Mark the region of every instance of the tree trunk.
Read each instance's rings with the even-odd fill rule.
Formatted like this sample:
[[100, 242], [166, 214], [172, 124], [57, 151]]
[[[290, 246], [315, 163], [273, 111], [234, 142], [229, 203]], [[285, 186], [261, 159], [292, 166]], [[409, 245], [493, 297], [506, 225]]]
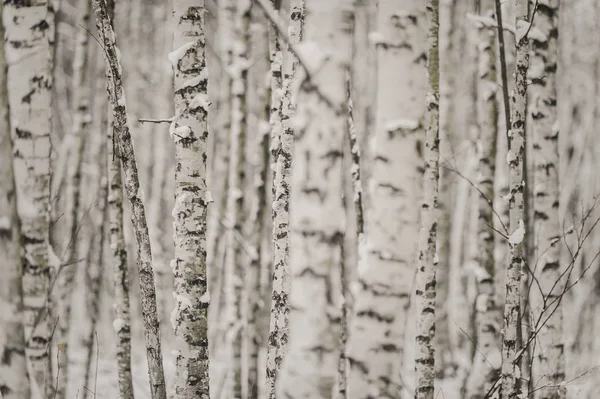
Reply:
[[524, 203], [525, 191], [524, 173], [525, 167], [524, 159], [526, 138], [525, 130], [527, 83], [527, 74], [529, 63], [529, 40], [527, 36], [529, 26], [526, 0], [516, 0], [516, 44], [517, 48], [515, 82], [515, 86], [511, 94], [511, 127], [509, 131], [509, 151], [507, 157], [507, 161], [509, 168], [509, 226], [511, 233], [509, 238], [510, 252], [509, 260], [506, 271], [506, 294], [504, 310], [504, 331], [502, 353], [502, 399], [515, 399], [520, 392], [521, 372], [516, 355], [519, 350], [519, 328], [521, 312], [520, 300], [521, 284], [521, 275], [526, 263], [525, 244], [526, 240]]
[[291, 232], [290, 243], [294, 243], [290, 253], [291, 274], [289, 344], [277, 388], [277, 398], [331, 398], [337, 376], [340, 312], [338, 304], [339, 290], [334, 288], [339, 275], [341, 262], [341, 244], [344, 237], [344, 213], [339, 201], [343, 192], [341, 173], [343, 141], [346, 129], [346, 71], [350, 62], [353, 16], [353, 3], [348, 0], [332, 2], [308, 0], [306, 4], [307, 23], [305, 31], [306, 43], [300, 46], [302, 55], [310, 57], [308, 74], [310, 81], [303, 84], [298, 97], [298, 108], [295, 117], [294, 169], [291, 176], [290, 220]]
[[[276, 399], [276, 385], [283, 360], [287, 351], [289, 330], [290, 248], [290, 190], [294, 135], [294, 128], [291, 120], [295, 113], [296, 105], [292, 100], [292, 88], [298, 77], [298, 61], [288, 48], [286, 52], [286, 61], [281, 89], [276, 75], [283, 59], [280, 48], [277, 52], [278, 42], [273, 43], [277, 37], [272, 26], [270, 31], [272, 80], [271, 120], [273, 124], [272, 141], [277, 143], [276, 150], [272, 155], [275, 166], [273, 176], [273, 196], [272, 211], [273, 227], [272, 231], [273, 251], [273, 268], [271, 306], [267, 361], [267, 398]], [[291, 3], [289, 32], [292, 43], [296, 44], [301, 41], [304, 21], [304, 0], [295, 0]], [[277, 95], [278, 88], [283, 93], [280, 104], [272, 97]], [[272, 114], [281, 112], [281, 119], [277, 120]], [[281, 123], [281, 130], [275, 133], [276, 123]], [[280, 106], [282, 111], [276, 110], [276, 106]]]
[[208, 100], [207, 85], [208, 73], [205, 56], [204, 1], [178, 0], [173, 3], [174, 22], [176, 26], [173, 50], [169, 55], [175, 73], [175, 117], [170, 128], [175, 144], [177, 165], [175, 175], [175, 206], [173, 210], [174, 224], [175, 258], [172, 262], [175, 284], [174, 295], [177, 301], [171, 319], [176, 336], [176, 357], [177, 377], [175, 383], [175, 392], [178, 398], [209, 398], [209, 378], [208, 327], [207, 310], [210, 302], [207, 287], [206, 262], [206, 218], [208, 205], [212, 200], [206, 184], [206, 170], [208, 127]]
[[135, 155], [127, 120], [127, 111], [122, 79], [122, 73], [117, 51], [115, 35], [110, 19], [107, 13], [107, 6], [104, 0], [94, 0], [94, 9], [98, 30], [105, 49], [106, 65], [106, 72], [108, 79], [107, 89], [112, 107], [113, 123], [113, 142], [107, 145], [115, 145], [119, 152], [119, 157], [124, 170], [125, 180], [125, 188], [130, 205], [132, 226], [134, 226], [138, 250], [137, 260], [140, 277], [141, 300], [144, 323], [147, 357], [152, 399], [166, 399], [166, 395], [157, 309], [152, 261], [152, 257], [144, 206], [142, 198], [143, 194], [139, 184]]
[[50, 131], [51, 125], [52, 57], [50, 43], [54, 38], [48, 36], [55, 31], [51, 26], [47, 1], [22, 1], [5, 2], [3, 13], [5, 32], [5, 50], [8, 67], [8, 92], [13, 150], [13, 161], [18, 215], [20, 220], [21, 231], [23, 278], [23, 298], [25, 309], [25, 336], [27, 340], [26, 353], [30, 363], [29, 373], [32, 380], [32, 395], [51, 395], [53, 386], [49, 371], [49, 342], [51, 334], [47, 297], [51, 271], [49, 260], [50, 157], [51, 151]]
[[[405, 1], [400, 5], [382, 2], [379, 6], [377, 28], [370, 31], [370, 40], [377, 45], [377, 73], [376, 126], [371, 125], [371, 144], [367, 154], [370, 165], [368, 171], [369, 187], [366, 204], [364, 237], [359, 238], [359, 255], [358, 278], [348, 349], [349, 364], [348, 389], [354, 398], [385, 397], [400, 397], [404, 382], [401, 377], [406, 356], [405, 337], [414, 272], [418, 215], [418, 203], [421, 191], [420, 176], [422, 139], [425, 90], [425, 38], [423, 34], [423, 6], [420, 2]], [[399, 7], [403, 10], [401, 16], [396, 15]], [[406, 71], [398, 75], [397, 70]]]
[[531, 128], [534, 142], [533, 151], [534, 170], [533, 205], [534, 211], [533, 226], [536, 243], [533, 261], [537, 264], [536, 272], [541, 288], [541, 293], [534, 289], [533, 306], [535, 320], [547, 321], [539, 333], [537, 346], [538, 354], [534, 353], [534, 370], [532, 375], [541, 376], [533, 382], [534, 386], [544, 387], [535, 396], [542, 399], [557, 399], [561, 397], [558, 386], [565, 378], [565, 360], [563, 334], [563, 313], [561, 297], [565, 283], [561, 280], [563, 269], [560, 264], [560, 249], [562, 232], [560, 226], [558, 210], [559, 206], [559, 188], [558, 171], [559, 167], [558, 148], [559, 131], [556, 105], [557, 93], [556, 80], [558, 40], [558, 22], [559, 4], [558, 0], [555, 0], [538, 5], [533, 28], [535, 35], [531, 35], [533, 51], [528, 77], [531, 81], [529, 88], [531, 101], [528, 110], [532, 119]]
[[[12, 158], [12, 145], [9, 115], [9, 108], [7, 88], [6, 62], [4, 48], [4, 39], [0, 43], [0, 257], [2, 261], [0, 285], [0, 321], [4, 334], [4, 339], [0, 347], [0, 391], [5, 399], [18, 399], [30, 397], [30, 387], [24, 350], [25, 346], [23, 320], [23, 306], [22, 265], [20, 257], [20, 229], [17, 217], [17, 213]], [[4, 27], [0, 22], [0, 37], [4, 38]], [[4, 10], [3, 3], [0, 3], [0, 18], [3, 14]]]

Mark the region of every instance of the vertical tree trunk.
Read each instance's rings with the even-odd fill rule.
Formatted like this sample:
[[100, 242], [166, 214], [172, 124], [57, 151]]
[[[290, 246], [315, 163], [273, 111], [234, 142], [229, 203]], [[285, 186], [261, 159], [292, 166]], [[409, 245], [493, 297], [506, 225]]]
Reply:
[[171, 320], [177, 337], [176, 354], [177, 377], [175, 384], [175, 392], [178, 398], [209, 398], [208, 318], [209, 294], [207, 288], [206, 261], [206, 218], [208, 205], [212, 200], [206, 184], [206, 171], [208, 128], [208, 96], [207, 89], [208, 71], [205, 58], [204, 1], [188, 0], [176, 0], [173, 4], [173, 15], [176, 26], [173, 50], [169, 55], [175, 73], [175, 117], [170, 128], [175, 144], [177, 165], [175, 175], [175, 206], [173, 210], [174, 224], [175, 258], [172, 262], [175, 284], [174, 294], [176, 302]]
[[353, 3], [348, 0], [329, 2], [308, 0], [306, 4], [305, 47], [301, 47], [313, 62], [308, 72], [310, 81], [303, 84], [298, 97], [298, 107], [295, 119], [298, 129], [295, 133], [294, 154], [294, 168], [292, 172], [290, 206], [293, 211], [290, 215], [291, 247], [290, 257], [291, 273], [289, 344], [277, 389], [277, 398], [331, 398], [337, 374], [340, 312], [337, 302], [340, 294], [333, 283], [339, 277], [341, 258], [341, 245], [344, 235], [344, 216], [340, 201], [343, 191], [341, 175], [343, 140], [346, 129], [346, 72], [350, 62], [353, 16]]
[[515, 86], [511, 94], [511, 124], [509, 132], [509, 151], [507, 157], [507, 161], [509, 168], [509, 225], [511, 233], [509, 238], [510, 252], [509, 260], [506, 271], [506, 294], [504, 310], [504, 331], [502, 353], [502, 399], [515, 399], [520, 392], [520, 382], [521, 372], [515, 357], [519, 349], [519, 327], [521, 312], [520, 300], [521, 284], [521, 274], [526, 264], [525, 241], [526, 236], [524, 204], [525, 190], [524, 174], [525, 166], [524, 160], [526, 137], [525, 130], [527, 83], [527, 74], [529, 63], [529, 40], [527, 36], [529, 27], [527, 7], [527, 0], [516, 0], [516, 44], [517, 48], [515, 82]]
[[[377, 45], [377, 83], [369, 82], [377, 88], [376, 126], [369, 125], [371, 144], [367, 154], [370, 165], [368, 170], [369, 188], [366, 204], [364, 237], [359, 238], [358, 288], [355, 293], [354, 314], [348, 345], [349, 370], [348, 391], [356, 398], [383, 397], [400, 397], [403, 386], [401, 371], [405, 362], [405, 336], [413, 280], [418, 220], [418, 202], [422, 188], [419, 169], [421, 164], [422, 130], [421, 122], [424, 110], [425, 86], [425, 69], [423, 64], [425, 47], [423, 12], [424, 8], [421, 2], [403, 1], [401, 5], [384, 2], [380, 3], [377, 18], [377, 27], [370, 30], [370, 40]], [[406, 71], [398, 75], [397, 70]], [[403, 12], [397, 15], [399, 7]]]
[[[4, 334], [4, 339], [0, 346], [0, 391], [5, 399], [18, 399], [30, 397], [30, 390], [25, 353], [25, 347], [23, 319], [23, 306], [22, 265], [20, 257], [20, 229], [17, 216], [15, 185], [13, 173], [12, 156], [12, 144], [10, 127], [6, 69], [7, 65], [4, 49], [4, 39], [0, 43], [0, 259], [2, 259], [0, 286], [0, 321]], [[0, 21], [0, 38], [4, 38], [4, 26]], [[4, 5], [0, 2], [0, 19], [4, 11]]]
[[125, 188], [130, 205], [132, 223], [135, 229], [138, 251], [137, 260], [140, 277], [141, 299], [144, 324], [147, 356], [152, 399], [166, 399], [166, 395], [157, 309], [151, 251], [144, 206], [142, 198], [143, 194], [140, 188], [134, 151], [127, 121], [127, 112], [122, 79], [122, 72], [117, 53], [116, 41], [111, 21], [107, 13], [107, 5], [105, 0], [94, 0], [94, 10], [96, 17], [96, 23], [105, 49], [106, 65], [106, 72], [108, 79], [107, 87], [112, 108], [113, 120], [113, 143], [119, 151], [119, 157], [125, 173]]
[[558, 384], [565, 380], [565, 360], [563, 334], [563, 314], [562, 303], [559, 298], [564, 288], [564, 281], [561, 281], [560, 248], [562, 231], [560, 227], [558, 210], [559, 206], [558, 153], [558, 122], [556, 105], [557, 95], [558, 19], [559, 7], [558, 0], [538, 4], [533, 28], [535, 35], [531, 35], [533, 51], [528, 77], [531, 81], [529, 88], [531, 99], [528, 111], [532, 118], [531, 127], [533, 140], [534, 186], [533, 204], [534, 210], [533, 227], [536, 240], [536, 244], [533, 261], [537, 264], [537, 278], [540, 282], [542, 299], [535, 293], [532, 309], [540, 311], [534, 314], [535, 319], [540, 317], [547, 322], [538, 335], [539, 341], [536, 346], [538, 353], [534, 353], [534, 376], [541, 376], [533, 381], [534, 385], [543, 387], [535, 397], [546, 399], [560, 399]]
[[[271, 306], [267, 361], [267, 398], [276, 399], [276, 385], [281, 365], [287, 351], [289, 330], [290, 248], [290, 191], [292, 158], [293, 154], [294, 132], [292, 121], [296, 107], [292, 100], [292, 88], [298, 78], [298, 61], [288, 48], [286, 52], [286, 61], [281, 89], [276, 78], [277, 68], [282, 68], [277, 62], [282, 62], [281, 49], [277, 55], [277, 46], [273, 42], [276, 33], [271, 30], [270, 35], [272, 45], [271, 49], [272, 97], [277, 95], [278, 88], [282, 93], [281, 103], [277, 104], [275, 99], [271, 100], [271, 119], [274, 129], [279, 121], [272, 115], [276, 112], [281, 112], [281, 129], [278, 134], [273, 131], [271, 138], [278, 143], [276, 152], [272, 154], [275, 165], [273, 176], [273, 196], [272, 211], [273, 227], [272, 231], [273, 251], [273, 268]], [[289, 32], [291, 43], [296, 44], [302, 40], [304, 17], [304, 0], [293, 0], [290, 6], [290, 21]], [[275, 109], [276, 105], [281, 107], [281, 111]]]
[[79, 0], [78, 9], [81, 29], [77, 31], [75, 52], [73, 64], [73, 92], [72, 97], [73, 125], [63, 140], [68, 140], [66, 188], [65, 193], [66, 198], [65, 209], [67, 239], [64, 262], [68, 265], [59, 273], [57, 282], [58, 296], [58, 321], [55, 340], [62, 345], [62, 349], [58, 352], [58, 360], [60, 367], [66, 371], [59, 374], [57, 384], [57, 397], [61, 399], [66, 397], [68, 385], [68, 367], [69, 363], [68, 352], [68, 340], [71, 318], [71, 308], [77, 265], [73, 263], [79, 255], [79, 239], [78, 234], [81, 228], [80, 207], [81, 170], [86, 137], [87, 126], [92, 121], [89, 112], [90, 92], [88, 82], [88, 56], [90, 0]]
[[[467, 397], [474, 399], [479, 399], [485, 396], [495, 381], [497, 371], [494, 367], [499, 367], [501, 358], [499, 342], [500, 310], [496, 303], [494, 281], [495, 272], [494, 255], [494, 232], [492, 228], [494, 221], [493, 206], [496, 156], [497, 148], [497, 125], [498, 111], [496, 101], [496, 74], [495, 29], [480, 23], [478, 34], [477, 114], [479, 135], [477, 145], [478, 159], [478, 167], [477, 185], [480, 191], [477, 195], [477, 253], [475, 257], [476, 269], [475, 277], [477, 295], [475, 305], [475, 340], [477, 348], [473, 358], [473, 364], [467, 384]], [[487, 18], [494, 18], [494, 3], [490, 0], [484, 0], [480, 3], [480, 16]]]
[[439, 30], [439, 0], [428, 0], [427, 5], [427, 15], [429, 24], [427, 65], [428, 69], [428, 92], [426, 96], [427, 111], [426, 118], [426, 127], [427, 131], [424, 151], [425, 165], [424, 184], [423, 188], [424, 196], [421, 211], [421, 226], [419, 234], [419, 247], [416, 296], [418, 322], [416, 341], [418, 349], [416, 360], [417, 386], [414, 398], [423, 399], [434, 399], [435, 362], [433, 340], [435, 333], [435, 325], [436, 267], [438, 262], [436, 251], [437, 223], [437, 210], [439, 175]]
[[18, 213], [21, 229], [23, 280], [23, 294], [25, 310], [25, 335], [27, 340], [26, 353], [29, 360], [29, 371], [32, 382], [32, 395], [50, 395], [52, 390], [51, 377], [48, 373], [49, 358], [50, 320], [47, 311], [47, 297], [50, 274], [49, 255], [50, 162], [51, 146], [50, 137], [51, 121], [52, 57], [50, 45], [52, 31], [47, 1], [22, 1], [5, 2], [3, 13], [5, 32], [5, 50], [8, 67], [8, 95], [13, 146], [13, 162]]

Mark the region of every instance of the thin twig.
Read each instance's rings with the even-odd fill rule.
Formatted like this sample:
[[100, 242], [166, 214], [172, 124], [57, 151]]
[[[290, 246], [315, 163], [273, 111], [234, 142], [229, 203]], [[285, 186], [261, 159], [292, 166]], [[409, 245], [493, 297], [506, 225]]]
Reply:
[[172, 118], [156, 119], [150, 119], [142, 118], [138, 119], [138, 122], [143, 123], [147, 122], [150, 123], [157, 123], [155, 124], [162, 123], [172, 123], [174, 119], [174, 117], [170, 117]]
[[[501, 0], [495, 0], [496, 17], [498, 26], [498, 32], [499, 54], [501, 74], [504, 111], [507, 136], [511, 126], [510, 119], [510, 107], [508, 87], [505, 44], [503, 32], [503, 26], [501, 6]], [[509, 139], [507, 143], [511, 143]]]

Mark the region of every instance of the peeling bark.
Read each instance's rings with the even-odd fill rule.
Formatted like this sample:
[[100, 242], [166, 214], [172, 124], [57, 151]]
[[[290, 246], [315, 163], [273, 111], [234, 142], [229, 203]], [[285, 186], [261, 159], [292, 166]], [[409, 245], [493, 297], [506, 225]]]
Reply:
[[172, 262], [175, 284], [174, 296], [177, 301], [171, 319], [176, 337], [176, 357], [177, 377], [175, 383], [175, 392], [178, 398], [209, 398], [208, 306], [210, 301], [207, 286], [206, 261], [206, 218], [208, 205], [212, 200], [206, 181], [207, 144], [208, 136], [208, 98], [207, 87], [208, 73], [205, 56], [204, 1], [180, 0], [173, 3], [173, 15], [176, 28], [173, 45], [174, 51], [168, 55], [174, 67], [175, 80], [175, 117], [171, 126], [175, 147], [177, 165], [175, 172], [175, 206], [173, 210], [174, 226], [175, 258]]

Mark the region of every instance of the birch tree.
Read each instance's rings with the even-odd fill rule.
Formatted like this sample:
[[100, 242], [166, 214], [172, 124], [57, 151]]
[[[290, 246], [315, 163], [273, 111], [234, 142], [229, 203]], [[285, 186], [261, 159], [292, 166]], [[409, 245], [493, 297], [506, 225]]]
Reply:
[[175, 116], [170, 129], [175, 144], [176, 154], [174, 225], [175, 257], [172, 264], [175, 281], [175, 292], [176, 304], [172, 316], [173, 327], [177, 338], [176, 355], [177, 376], [174, 391], [179, 398], [209, 398], [208, 316], [209, 294], [207, 287], [206, 260], [206, 218], [208, 205], [212, 200], [206, 184], [206, 170], [208, 127], [208, 102], [207, 87], [208, 73], [205, 56], [204, 1], [179, 0], [173, 2], [173, 16], [176, 27], [173, 45], [174, 51], [168, 55], [174, 69], [175, 101]]
[[[25, 346], [23, 320], [22, 266], [20, 256], [20, 230], [17, 217], [16, 209], [15, 186], [12, 163], [12, 148], [7, 87], [6, 64], [4, 48], [4, 40], [0, 40], [0, 259], [2, 259], [0, 287], [0, 323], [2, 327], [4, 340], [0, 344], [0, 391], [5, 399], [18, 399], [30, 397], [30, 387], [24, 350]], [[0, 22], [0, 38], [4, 38], [4, 26]], [[3, 13], [4, 4], [0, 3], [0, 17]]]
[[[377, 90], [375, 126], [370, 126], [371, 145], [368, 150], [369, 180], [365, 217], [365, 235], [358, 238], [360, 246], [357, 288], [354, 293], [355, 298], [353, 318], [348, 344], [349, 373], [348, 390], [353, 398], [386, 397], [400, 397], [404, 383], [400, 378], [405, 356], [405, 332], [408, 316], [414, 269], [418, 220], [418, 201], [422, 189], [419, 168], [422, 162], [418, 150], [422, 145], [422, 120], [425, 109], [425, 68], [422, 62], [425, 58], [425, 40], [422, 2], [404, 1], [400, 5], [381, 1], [377, 14], [377, 26], [372, 29], [369, 38], [377, 47], [377, 79], [376, 84]], [[406, 71], [399, 75], [398, 70]]]
[[521, 0], [516, 0], [516, 67], [514, 88], [511, 93], [511, 103], [510, 128], [508, 132], [509, 146], [507, 161], [509, 168], [509, 226], [511, 233], [509, 239], [510, 251], [509, 260], [506, 271], [506, 293], [504, 309], [504, 315], [502, 357], [502, 399], [515, 399], [520, 392], [520, 379], [521, 373], [515, 357], [519, 348], [519, 326], [521, 314], [521, 274], [524, 269], [526, 260], [525, 245], [526, 239], [524, 204], [525, 191], [524, 162], [526, 136], [525, 131], [527, 84], [527, 73], [529, 65], [529, 41], [528, 37], [529, 27], [527, 7], [527, 1]]
[[[496, 303], [494, 281], [495, 272], [494, 255], [494, 233], [492, 228], [494, 224], [493, 206], [496, 156], [497, 148], [497, 132], [498, 112], [496, 100], [496, 74], [495, 29], [482, 22], [477, 22], [478, 28], [477, 118], [479, 134], [477, 142], [478, 168], [477, 186], [480, 192], [477, 193], [477, 253], [475, 258], [476, 268], [475, 278], [477, 295], [475, 306], [475, 340], [477, 348], [474, 355], [473, 364], [467, 383], [467, 397], [472, 398], [483, 398], [493, 384], [496, 372], [495, 368], [500, 366], [501, 359], [499, 342], [500, 310]], [[480, 17], [494, 21], [494, 1], [484, 0], [480, 2]]]
[[538, 5], [532, 29], [529, 36], [532, 43], [531, 65], [528, 71], [530, 100], [528, 112], [531, 118], [531, 131], [534, 142], [533, 149], [534, 164], [533, 177], [534, 182], [533, 193], [533, 227], [536, 240], [533, 260], [537, 263], [536, 272], [541, 288], [540, 297], [536, 291], [533, 300], [533, 310], [541, 314], [542, 320], [547, 320], [538, 335], [537, 354], [534, 353], [534, 370], [532, 375], [539, 376], [539, 380], [533, 380], [534, 386], [542, 387], [536, 397], [546, 399], [560, 399], [559, 385], [565, 378], [565, 360], [563, 334], [563, 306], [559, 296], [563, 293], [564, 283], [561, 279], [563, 270], [560, 263], [560, 245], [562, 232], [559, 221], [558, 137], [557, 96], [558, 21], [559, 5], [558, 0], [552, 0]]
[[17, 212], [21, 228], [21, 259], [23, 270], [23, 293], [26, 346], [26, 355], [29, 360], [29, 374], [32, 381], [32, 395], [50, 395], [53, 387], [48, 374], [49, 364], [48, 347], [51, 333], [47, 307], [48, 286], [51, 273], [49, 261], [50, 158], [51, 148], [50, 133], [51, 125], [52, 55], [50, 45], [52, 29], [47, 1], [39, 0], [34, 2], [22, 1], [5, 2], [2, 15], [5, 31], [5, 50], [7, 65], [8, 99], [10, 110], [10, 125], [13, 148], [13, 163], [17, 203]]
[[345, 73], [350, 61], [353, 14], [353, 3], [348, 0], [332, 2], [308, 0], [306, 6], [305, 42], [299, 53], [307, 57], [305, 61], [309, 81], [304, 82], [298, 96], [294, 150], [294, 166], [291, 177], [290, 226], [292, 245], [290, 255], [291, 274], [289, 344], [277, 388], [277, 398], [331, 398], [336, 380], [339, 355], [340, 310], [337, 303], [340, 293], [333, 284], [339, 277], [341, 258], [341, 245], [344, 235], [344, 214], [339, 202], [343, 192], [341, 173], [341, 162], [346, 123], [346, 84]]
[[[298, 78], [298, 61], [288, 47], [286, 51], [286, 56], [281, 89], [277, 77], [278, 70], [283, 59], [275, 28], [271, 26], [270, 34], [271, 54], [271, 87], [272, 95], [271, 106], [272, 140], [278, 144], [273, 149], [272, 159], [275, 164], [273, 179], [273, 198], [272, 211], [273, 227], [272, 231], [273, 251], [273, 267], [271, 305], [267, 360], [267, 396], [271, 399], [275, 399], [278, 376], [287, 348], [289, 328], [290, 256], [290, 191], [294, 135], [294, 129], [292, 122], [296, 107], [292, 99], [292, 89]], [[292, 0], [290, 7], [290, 23], [288, 32], [291, 44], [298, 44], [302, 39], [304, 16], [304, 0]], [[282, 93], [281, 99], [277, 98], [278, 90]], [[279, 132], [274, 130], [281, 124]]]
[[103, 0], [93, 0], [94, 11], [96, 18], [96, 23], [105, 51], [105, 68], [108, 79], [107, 89], [112, 108], [113, 122], [113, 142], [107, 145], [115, 145], [119, 152], [120, 161], [123, 167], [125, 178], [125, 188], [130, 205], [132, 225], [135, 229], [138, 252], [137, 259], [140, 281], [142, 312], [144, 323], [146, 347], [152, 399], [166, 399], [166, 395], [157, 309], [151, 251], [143, 201], [137, 171], [136, 159], [127, 121], [127, 111], [122, 80], [122, 73], [117, 51], [115, 34], [107, 10], [107, 3]]

